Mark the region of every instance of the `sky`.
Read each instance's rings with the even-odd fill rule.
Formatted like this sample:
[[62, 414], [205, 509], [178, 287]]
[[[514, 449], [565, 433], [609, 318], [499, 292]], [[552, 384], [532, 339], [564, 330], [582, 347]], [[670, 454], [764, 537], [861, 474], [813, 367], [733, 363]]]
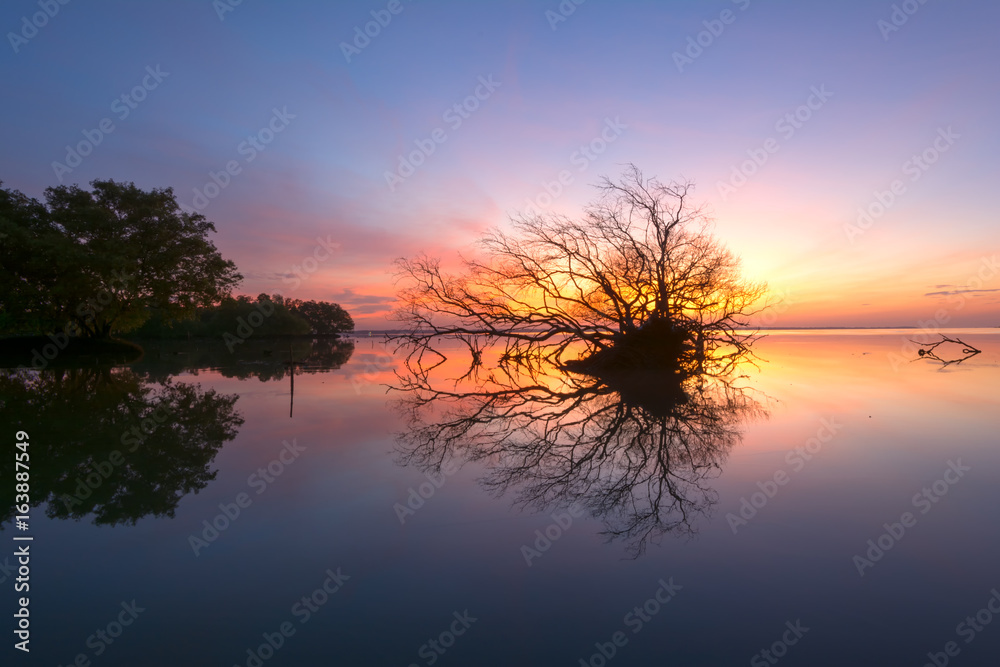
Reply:
[[395, 292], [393, 260], [423, 252], [447, 260], [474, 253], [478, 236], [524, 210], [578, 215], [601, 176], [617, 177], [629, 162], [663, 181], [691, 181], [719, 239], [741, 258], [746, 277], [768, 282], [773, 308], [755, 323], [770, 327], [1000, 326], [1000, 235], [996, 157], [1000, 151], [1000, 43], [996, 38], [1000, 6], [990, 0], [950, 3], [939, 0], [809, 2], [742, 0], [691, 2], [545, 0], [520, 2], [181, 0], [7, 0], [0, 8], [0, 73], [5, 94], [0, 110], [0, 182], [40, 199], [46, 187], [110, 178], [148, 188], [172, 187], [182, 205], [216, 223], [214, 243], [246, 276], [239, 292], [337, 301], [354, 316], [358, 329], [389, 329]]

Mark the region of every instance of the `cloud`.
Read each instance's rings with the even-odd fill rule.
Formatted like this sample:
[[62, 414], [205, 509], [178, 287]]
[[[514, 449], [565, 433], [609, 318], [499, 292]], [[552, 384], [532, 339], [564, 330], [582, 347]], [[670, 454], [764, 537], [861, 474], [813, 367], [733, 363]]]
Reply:
[[[355, 292], [353, 288], [348, 288], [340, 292], [331, 295], [330, 300], [342, 305], [363, 306], [371, 307], [380, 306], [380, 310], [385, 309], [395, 301], [397, 297], [390, 295], [381, 295], [359, 294]], [[356, 312], [377, 312], [377, 310], [365, 310], [359, 307]]]
[[377, 305], [368, 305], [364, 306], [352, 306], [348, 311], [353, 315], [364, 315], [380, 313], [384, 312], [388, 310], [387, 306]]
[[249, 271], [244, 271], [243, 274], [245, 280], [250, 280], [269, 281], [273, 282], [282, 279], [289, 278], [287, 279], [295, 278], [296, 274], [288, 272], [271, 272]]
[[960, 294], [981, 294], [995, 292], [1000, 292], [1000, 288], [995, 288], [993, 289], [963, 289], [944, 291], [926, 293], [924, 296], [944, 296]]

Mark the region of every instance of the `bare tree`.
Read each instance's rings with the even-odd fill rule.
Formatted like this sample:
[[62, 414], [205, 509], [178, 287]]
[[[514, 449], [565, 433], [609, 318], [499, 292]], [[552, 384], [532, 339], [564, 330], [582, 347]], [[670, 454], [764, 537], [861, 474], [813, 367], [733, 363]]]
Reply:
[[690, 201], [693, 185], [646, 180], [638, 168], [631, 164], [617, 183], [605, 177], [598, 186], [599, 195], [578, 220], [557, 215], [517, 216], [512, 219], [513, 232], [493, 229], [480, 240], [481, 257], [462, 260], [462, 271], [453, 275], [444, 271], [439, 260], [424, 256], [396, 260], [401, 287], [396, 318], [406, 324], [407, 332], [394, 338], [409, 347], [411, 356], [434, 352], [434, 338], [444, 335], [461, 338], [475, 354], [489, 344], [503, 344], [505, 359], [521, 359], [533, 353], [567, 362], [566, 351], [583, 345], [582, 358], [591, 362], [612, 361], [619, 366], [682, 365], [726, 346], [742, 353], [753, 336], [740, 331], [767, 287], [741, 278], [738, 259], [709, 234], [709, 219]]
[[[578, 220], [556, 215], [514, 216], [511, 231], [492, 230], [481, 239], [478, 257], [464, 260], [457, 274], [446, 273], [440, 261], [426, 256], [398, 260], [401, 305], [396, 314], [408, 329], [393, 339], [408, 352], [393, 389], [403, 394], [396, 404], [408, 425], [397, 441], [401, 463], [437, 471], [451, 459], [479, 461], [485, 465], [484, 486], [498, 495], [513, 491], [518, 504], [536, 509], [579, 504], [605, 523], [607, 537], [625, 540], [634, 556], [667, 533], [691, 534], [695, 517], [710, 510], [716, 498], [708, 480], [720, 470], [745, 421], [765, 414], [760, 404], [734, 382], [740, 359], [746, 359], [754, 333], [741, 330], [767, 288], [741, 278], [738, 259], [711, 236], [706, 215], [691, 203], [691, 184], [662, 184], [629, 165], [618, 183], [604, 178], [598, 186], [599, 195]], [[446, 360], [457, 350], [468, 347], [468, 371], [457, 379]]]

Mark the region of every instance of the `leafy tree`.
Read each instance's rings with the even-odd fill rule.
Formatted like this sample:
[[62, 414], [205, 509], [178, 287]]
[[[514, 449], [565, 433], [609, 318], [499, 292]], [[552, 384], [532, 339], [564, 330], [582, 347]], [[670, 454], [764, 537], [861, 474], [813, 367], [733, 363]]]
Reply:
[[242, 327], [245, 333], [248, 322], [255, 337], [318, 335], [334, 335], [353, 330], [353, 321], [348, 313], [336, 303], [310, 301], [306, 302], [283, 298], [280, 294], [269, 295], [262, 293], [255, 298], [244, 295], [224, 298], [219, 304], [199, 309], [192, 319], [174, 322], [167, 321], [158, 313], [154, 313], [150, 320], [134, 332], [134, 336], [150, 338], [205, 337], [230, 337]]
[[220, 304], [201, 310], [201, 326], [195, 329], [192, 335], [199, 336], [224, 337], [239, 332], [240, 338], [245, 337], [248, 323], [254, 336], [260, 337], [309, 334], [309, 326], [303, 319], [292, 312], [280, 298], [276, 301], [266, 294], [261, 294], [255, 299], [245, 295], [224, 299]]
[[70, 244], [53, 229], [45, 206], [19, 192], [0, 187], [0, 332], [17, 333], [33, 333], [45, 329], [49, 323], [57, 321], [60, 310], [57, 305], [72, 273], [66, 269], [68, 262], [59, 259], [73, 252]]
[[293, 313], [305, 320], [312, 327], [312, 333], [319, 335], [333, 335], [353, 331], [355, 326], [353, 319], [346, 310], [339, 305], [331, 302], [317, 301], [286, 300], [285, 303]]
[[216, 227], [203, 216], [181, 211], [171, 188], [143, 190], [130, 183], [95, 180], [90, 192], [73, 185], [46, 189], [44, 206], [15, 191], [0, 190], [0, 248], [0, 274], [5, 280], [0, 289], [0, 324], [8, 331], [22, 331], [29, 326], [36, 331], [69, 330], [95, 339], [138, 328], [155, 311], [168, 321], [192, 316], [197, 308], [211, 305], [225, 298], [242, 278], [232, 262], [222, 257], [208, 236]]

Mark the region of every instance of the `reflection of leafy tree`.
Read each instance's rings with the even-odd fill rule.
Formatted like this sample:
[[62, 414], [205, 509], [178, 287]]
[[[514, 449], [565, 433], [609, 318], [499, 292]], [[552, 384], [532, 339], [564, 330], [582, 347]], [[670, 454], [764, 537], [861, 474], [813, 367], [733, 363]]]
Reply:
[[142, 360], [134, 364], [133, 368], [147, 374], [152, 378], [166, 378], [182, 372], [198, 373], [202, 368], [215, 370], [225, 377], [241, 379], [257, 378], [264, 382], [284, 379], [290, 372], [291, 362], [295, 362], [295, 374], [317, 372], [340, 368], [349, 360], [354, 350], [354, 343], [348, 340], [328, 339], [309, 340], [305, 339], [268, 339], [251, 337], [242, 345], [231, 350], [220, 340], [174, 341], [170, 340], [142, 341], [145, 352]]
[[667, 533], [693, 533], [693, 519], [712, 508], [717, 497], [706, 481], [720, 471], [731, 447], [740, 440], [742, 422], [765, 414], [760, 404], [731, 377], [691, 376], [684, 378], [652, 373], [604, 379], [561, 374], [554, 367], [536, 366], [530, 373], [484, 372], [467, 376], [467, 383], [447, 386], [423, 368], [402, 377], [399, 389], [406, 395], [396, 404], [407, 419], [407, 430], [398, 437], [401, 462], [434, 472], [453, 459], [481, 461], [488, 470], [481, 483], [497, 495], [514, 491], [517, 504], [538, 510], [578, 503], [605, 523], [608, 539], [623, 539], [634, 556], [642, 553], [650, 540], [656, 541]]
[[[48, 502], [47, 516], [80, 519], [93, 513], [95, 524], [133, 524], [143, 516], [172, 516], [181, 497], [205, 487], [216, 475], [209, 467], [219, 448], [234, 437], [244, 421], [235, 408], [236, 396], [201, 390], [199, 386], [166, 381], [155, 384], [128, 368], [100, 367], [35, 373], [0, 371], [0, 402], [13, 430], [25, 430], [30, 434], [31, 493], [32, 505]], [[0, 489], [1, 521], [14, 516], [12, 484]], [[13, 456], [0, 463], [4, 479], [13, 478]]]
[[354, 350], [354, 341], [341, 341], [321, 338], [313, 341], [311, 348], [306, 356], [296, 360], [301, 362], [299, 366], [299, 371], [308, 373], [340, 368], [349, 360]]

